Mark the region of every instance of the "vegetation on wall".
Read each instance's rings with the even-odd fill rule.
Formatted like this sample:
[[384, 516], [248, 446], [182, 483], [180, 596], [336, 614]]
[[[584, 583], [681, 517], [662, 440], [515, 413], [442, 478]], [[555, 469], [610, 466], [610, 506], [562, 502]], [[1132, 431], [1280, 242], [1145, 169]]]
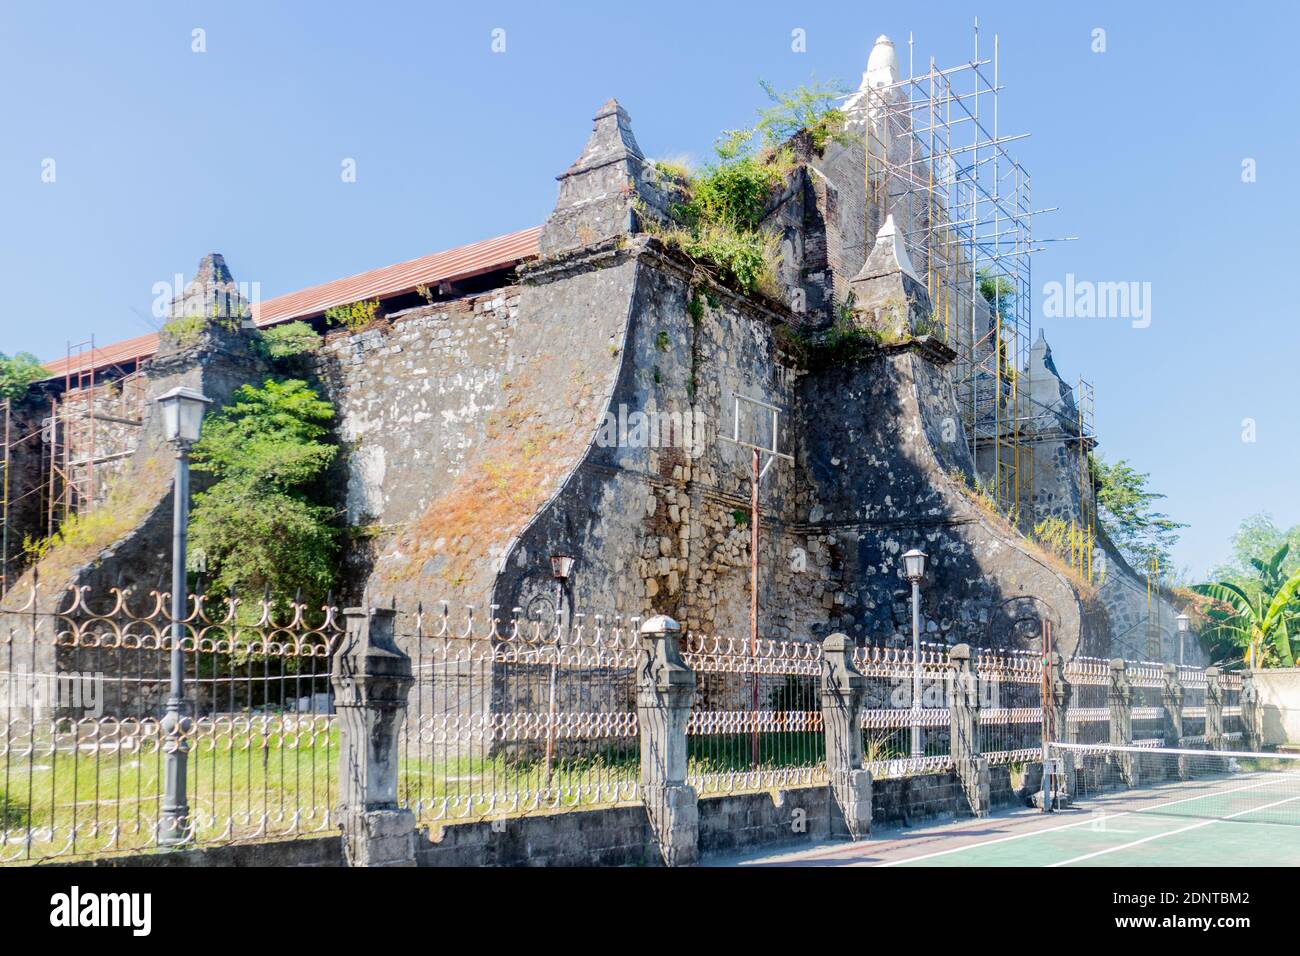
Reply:
[[325, 317], [330, 325], [342, 325], [352, 332], [358, 331], [373, 323], [376, 319], [380, 301], [376, 300], [354, 302], [329, 308], [325, 312]]
[[315, 353], [320, 348], [321, 338], [306, 322], [294, 321], [270, 326], [261, 331], [258, 341], [258, 349], [263, 356], [274, 361], [294, 358]]
[[846, 92], [834, 84], [824, 86], [816, 82], [809, 86], [801, 86], [788, 93], [778, 91], [765, 81], [759, 83], [773, 105], [760, 110], [760, 119], [756, 128], [768, 146], [775, 148], [801, 133], [807, 134], [813, 150], [820, 155], [833, 141], [846, 146], [853, 138], [846, 133], [846, 116], [835, 104]]
[[215, 589], [251, 600], [268, 593], [276, 601], [290, 600], [300, 587], [314, 596], [324, 596], [335, 584], [338, 532], [334, 509], [323, 503], [321, 478], [339, 451], [329, 436], [335, 409], [302, 379], [268, 380], [261, 386], [242, 385], [229, 405], [208, 419], [192, 453], [195, 470], [213, 475], [217, 479], [209, 489], [194, 496], [191, 530], [192, 554]]
[[26, 537], [22, 545], [25, 556], [33, 563], [40, 562], [42, 580], [63, 581], [77, 567], [88, 563], [139, 525], [165, 494], [171, 478], [170, 459], [150, 457], [111, 482], [100, 505], [92, 510], [67, 516], [53, 535], [45, 538]]
[[664, 223], [642, 206], [640, 211], [647, 230], [747, 294], [758, 293], [778, 299], [777, 270], [780, 262], [778, 237], [759, 228], [770, 203], [797, 165], [787, 140], [797, 132], [807, 131], [815, 149], [823, 149], [843, 128], [843, 114], [829, 105], [834, 93], [818, 86], [804, 87], [786, 95], [762, 84], [774, 105], [760, 111], [760, 121], [754, 128], [725, 131], [714, 144], [714, 159], [694, 174], [683, 164], [661, 160], [654, 165], [670, 204], [670, 222]]
[[22, 397], [34, 383], [48, 377], [49, 373], [33, 354], [26, 352], [19, 352], [10, 357], [0, 351], [0, 399], [16, 400]]
[[208, 322], [202, 315], [189, 315], [171, 319], [162, 325], [162, 331], [176, 341], [177, 345], [182, 349], [189, 348], [197, 344]]

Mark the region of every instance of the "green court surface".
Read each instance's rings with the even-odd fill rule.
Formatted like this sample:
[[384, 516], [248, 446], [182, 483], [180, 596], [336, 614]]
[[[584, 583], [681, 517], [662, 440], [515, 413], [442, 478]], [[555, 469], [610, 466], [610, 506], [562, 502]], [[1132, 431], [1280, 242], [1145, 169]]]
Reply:
[[1300, 866], [1300, 774], [1242, 772], [1080, 797], [1073, 806], [1047, 814], [1028, 808], [1000, 812], [984, 818], [907, 829], [877, 830], [870, 839], [855, 843], [826, 844], [800, 851], [730, 860], [731, 865], [769, 866], [1064, 867]]

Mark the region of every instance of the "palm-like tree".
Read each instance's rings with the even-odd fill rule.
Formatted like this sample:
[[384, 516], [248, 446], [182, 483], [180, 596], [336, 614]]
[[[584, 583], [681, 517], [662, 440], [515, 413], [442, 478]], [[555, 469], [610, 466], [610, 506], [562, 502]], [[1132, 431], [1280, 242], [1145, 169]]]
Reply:
[[1192, 586], [1193, 591], [1212, 600], [1206, 612], [1211, 624], [1206, 634], [1211, 639], [1226, 640], [1244, 651], [1244, 661], [1247, 667], [1262, 667], [1275, 661], [1283, 666], [1294, 666], [1295, 661], [1290, 634], [1295, 625], [1296, 609], [1293, 604], [1300, 592], [1300, 568], [1288, 576], [1280, 570], [1290, 545], [1283, 545], [1267, 562], [1252, 558], [1251, 563], [1259, 574], [1259, 584], [1253, 594], [1233, 582], [1223, 581]]

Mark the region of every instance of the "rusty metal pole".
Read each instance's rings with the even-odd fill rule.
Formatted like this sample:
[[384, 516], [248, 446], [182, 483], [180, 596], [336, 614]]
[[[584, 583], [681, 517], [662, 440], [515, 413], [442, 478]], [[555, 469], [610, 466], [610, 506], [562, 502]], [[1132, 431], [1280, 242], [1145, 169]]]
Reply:
[[757, 671], [758, 639], [758, 558], [759, 536], [759, 492], [760, 470], [758, 449], [753, 449], [752, 454], [751, 512], [751, 596], [750, 619], [751, 655], [755, 665], [752, 675], [752, 719], [754, 723], [751, 733], [751, 759], [753, 768], [757, 770], [759, 762], [758, 708], [759, 700], [759, 679]]

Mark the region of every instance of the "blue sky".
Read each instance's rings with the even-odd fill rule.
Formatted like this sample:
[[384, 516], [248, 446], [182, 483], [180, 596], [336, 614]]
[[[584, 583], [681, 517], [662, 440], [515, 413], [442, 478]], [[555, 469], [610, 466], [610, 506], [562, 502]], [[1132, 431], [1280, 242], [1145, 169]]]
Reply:
[[[7, 297], [0, 323], [0, 351], [60, 357], [68, 340], [111, 341], [149, 331], [153, 284], [192, 270], [203, 253], [220, 250], [240, 280], [259, 281], [264, 297], [541, 222], [555, 201], [554, 177], [581, 151], [596, 107], [612, 94], [624, 103], [646, 154], [705, 156], [719, 129], [749, 124], [763, 99], [758, 79], [788, 88], [815, 78], [857, 84], [873, 39], [882, 32], [945, 66], [969, 59], [975, 15], [986, 44], [1001, 34], [1003, 131], [1033, 134], [1013, 147], [1034, 176], [1035, 205], [1062, 207], [1037, 223], [1038, 235], [1081, 237], [1034, 257], [1034, 287], [1065, 278], [1152, 283], [1152, 325], [1140, 330], [1121, 320], [1041, 319], [1063, 376], [1095, 381], [1101, 451], [1150, 472], [1170, 514], [1189, 523], [1176, 557], [1198, 573], [1222, 558], [1239, 519], [1263, 509], [1285, 526], [1300, 522], [1295, 483], [1300, 434], [1292, 395], [1299, 335], [1294, 291], [1300, 133], [1293, 40], [1300, 22], [1291, 5], [1221, 4], [788, 4], [516, 4], [183, 2], [11, 3], [0, 9], [0, 92], [6, 129], [0, 152], [0, 271]], [[357, 182], [342, 183], [339, 164], [356, 159]], [[795, 28], [806, 30], [807, 53], [790, 51]], [[1092, 30], [1106, 30], [1106, 52], [1092, 53]], [[1245, 157], [1257, 163], [1257, 182], [1240, 180]], [[206, 53], [191, 52], [193, 29], [205, 30]], [[46, 158], [56, 161], [56, 182], [40, 181]], [[505, 30], [505, 53], [490, 49], [495, 28]], [[1241, 441], [1246, 418], [1255, 421], [1256, 442]]]

